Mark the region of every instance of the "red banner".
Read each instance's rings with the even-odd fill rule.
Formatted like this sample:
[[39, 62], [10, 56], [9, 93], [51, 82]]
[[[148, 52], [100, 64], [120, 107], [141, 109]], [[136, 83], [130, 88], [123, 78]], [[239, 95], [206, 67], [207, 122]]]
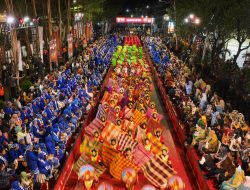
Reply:
[[73, 57], [73, 35], [72, 34], [68, 34], [68, 39], [67, 37], [68, 43], [68, 56], [69, 58]]
[[55, 39], [56, 39], [57, 51], [58, 56], [61, 56], [61, 50], [62, 46], [61, 48], [62, 44], [61, 45], [60, 31], [59, 26], [55, 25], [53, 25], [52, 30], [52, 38]]
[[89, 41], [91, 37], [91, 23], [87, 22], [89, 23], [86, 23], [85, 30], [85, 36], [87, 41]]
[[57, 51], [57, 46], [56, 39], [54, 39], [50, 41], [49, 44], [50, 59], [50, 63], [51, 62], [57, 63], [58, 62]]
[[150, 24], [154, 22], [154, 18], [148, 18], [150, 17], [144, 18], [138, 18], [122, 17], [116, 17], [116, 23], [129, 23], [144, 24]]

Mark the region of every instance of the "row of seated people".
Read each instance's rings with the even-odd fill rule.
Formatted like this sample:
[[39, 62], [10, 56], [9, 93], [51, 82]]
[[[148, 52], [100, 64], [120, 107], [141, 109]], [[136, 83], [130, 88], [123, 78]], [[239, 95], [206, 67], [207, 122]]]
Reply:
[[[58, 175], [60, 165], [65, 158], [65, 151], [67, 142], [78, 126], [83, 115], [88, 113], [93, 103], [94, 96], [98, 93], [98, 89], [102, 83], [109, 66], [109, 60], [117, 44], [114, 41], [113, 36], [102, 38], [89, 45], [79, 57], [75, 58], [72, 63], [68, 62], [58, 70], [47, 75], [43, 81], [40, 81], [39, 88], [39, 95], [26, 105], [22, 105], [17, 99], [18, 104], [8, 101], [1, 115], [0, 138], [0, 183], [1, 189], [11, 189], [15, 190], [24, 189], [39, 189], [42, 183], [47, 183], [52, 178]], [[103, 57], [97, 64], [95, 61], [97, 56]], [[108, 55], [101, 55], [104, 53]]]
[[178, 117], [185, 125], [186, 133], [186, 142], [195, 148], [200, 158], [199, 164], [201, 168], [205, 173], [205, 178], [211, 180], [216, 188], [226, 189], [249, 188], [250, 162], [250, 132], [248, 123], [244, 119], [244, 115], [235, 110], [229, 111], [224, 101], [217, 93], [212, 92], [211, 86], [204, 81], [198, 76], [191, 72], [187, 66], [170, 52], [169, 52], [158, 37], [149, 37], [145, 39], [149, 48], [158, 75], [163, 82], [166, 91], [175, 107]]

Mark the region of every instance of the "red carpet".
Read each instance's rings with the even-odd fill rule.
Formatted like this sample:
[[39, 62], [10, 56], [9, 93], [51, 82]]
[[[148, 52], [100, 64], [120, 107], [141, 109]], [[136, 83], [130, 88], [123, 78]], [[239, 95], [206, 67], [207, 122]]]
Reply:
[[[182, 178], [185, 183], [186, 187], [186, 190], [197, 189], [199, 189], [196, 183], [196, 179], [194, 178], [191, 170], [188, 166], [185, 155], [182, 150], [180, 146], [178, 146], [178, 138], [177, 140], [175, 136], [172, 136], [170, 129], [167, 122], [167, 117], [163, 110], [162, 104], [159, 100], [159, 98], [157, 93], [154, 89], [152, 100], [153, 99], [157, 106], [157, 108], [158, 112], [164, 115], [163, 123], [166, 128], [165, 132], [163, 133], [164, 143], [168, 146], [170, 159], [172, 163], [173, 167], [178, 173], [178, 175]], [[66, 190], [81, 190], [85, 189], [83, 183], [84, 182], [79, 181], [77, 176], [74, 171], [71, 171], [71, 172], [64, 188]], [[113, 185], [114, 189], [115, 190], [122, 190], [126, 189], [122, 182], [117, 180], [113, 178], [107, 172], [99, 178], [99, 183], [105, 181], [106, 181]], [[135, 187], [134, 190], [140, 190], [142, 186], [149, 183], [140, 171], [138, 178], [138, 182]], [[97, 189], [98, 184], [96, 184], [97, 185], [91, 189]]]

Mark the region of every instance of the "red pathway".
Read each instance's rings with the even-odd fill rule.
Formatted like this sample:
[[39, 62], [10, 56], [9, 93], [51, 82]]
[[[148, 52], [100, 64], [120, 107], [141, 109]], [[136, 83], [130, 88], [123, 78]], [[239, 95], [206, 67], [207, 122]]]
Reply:
[[[164, 117], [161, 123], [166, 127], [166, 129], [163, 134], [164, 141], [165, 145], [169, 148], [169, 157], [172, 163], [174, 169], [178, 172], [178, 176], [180, 176], [183, 180], [186, 186], [185, 190], [197, 190], [199, 189], [197, 185], [195, 177], [194, 177], [191, 169], [188, 164], [185, 156], [186, 156], [182, 149], [176, 136], [171, 134], [171, 127], [169, 126], [169, 122], [168, 117], [164, 110], [163, 106], [164, 106], [160, 99], [159, 94], [156, 90], [154, 84], [152, 99], [155, 103], [157, 105], [157, 109], [159, 113], [161, 113]], [[67, 180], [66, 184], [64, 188], [66, 190], [83, 190], [85, 189], [83, 183], [84, 182], [79, 181], [78, 178], [77, 174], [72, 170]], [[107, 173], [106, 173], [100, 177], [99, 182], [106, 181], [113, 185], [114, 189], [115, 190], [125, 190], [125, 187], [123, 183], [113, 178]], [[139, 173], [139, 178], [138, 182], [135, 187], [134, 190], [140, 190], [142, 186], [146, 184], [150, 184], [147, 180], [143, 175], [143, 173]], [[93, 190], [97, 189], [97, 185], [91, 189], [93, 189]]]

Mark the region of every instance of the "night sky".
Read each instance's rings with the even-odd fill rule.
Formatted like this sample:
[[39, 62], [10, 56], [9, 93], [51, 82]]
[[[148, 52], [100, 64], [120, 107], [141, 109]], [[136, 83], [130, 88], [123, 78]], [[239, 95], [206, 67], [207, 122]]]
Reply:
[[[119, 6], [119, 10], [118, 11], [117, 16], [129, 16], [133, 13], [134, 17], [143, 15], [144, 16], [152, 16], [163, 15], [164, 12], [168, 5], [169, 4], [164, 3], [160, 3], [159, 0], [110, 0], [109, 5], [112, 6]], [[128, 14], [125, 9], [129, 9], [130, 10]], [[146, 6], [149, 5], [149, 9], [146, 9]]]

